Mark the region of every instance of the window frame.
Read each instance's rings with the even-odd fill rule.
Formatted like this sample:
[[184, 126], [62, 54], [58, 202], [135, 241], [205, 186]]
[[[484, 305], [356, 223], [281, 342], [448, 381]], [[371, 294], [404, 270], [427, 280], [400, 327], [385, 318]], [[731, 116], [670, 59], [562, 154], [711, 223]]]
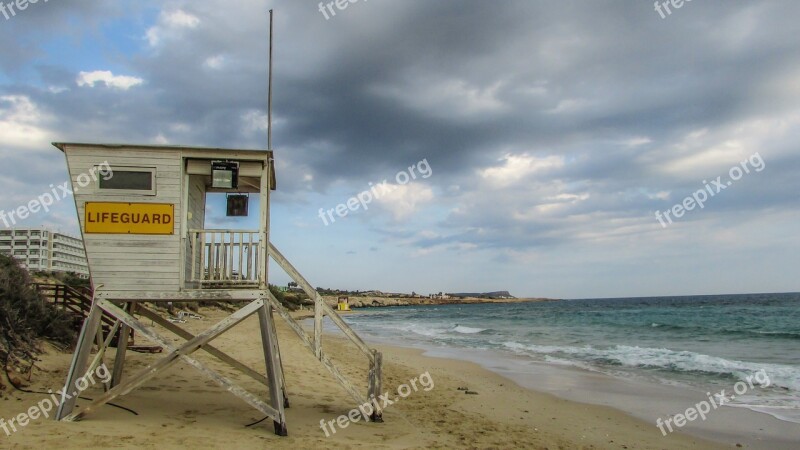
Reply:
[[[97, 192], [106, 195], [128, 195], [157, 196], [157, 168], [149, 166], [131, 166], [121, 165], [119, 166], [111, 166], [111, 170], [112, 174], [119, 172], [137, 172], [150, 173], [151, 177], [151, 189], [147, 190], [131, 189], [121, 189], [105, 188], [101, 187], [102, 175], [98, 173], [96, 185]], [[99, 171], [100, 166], [95, 166], [95, 170]]]

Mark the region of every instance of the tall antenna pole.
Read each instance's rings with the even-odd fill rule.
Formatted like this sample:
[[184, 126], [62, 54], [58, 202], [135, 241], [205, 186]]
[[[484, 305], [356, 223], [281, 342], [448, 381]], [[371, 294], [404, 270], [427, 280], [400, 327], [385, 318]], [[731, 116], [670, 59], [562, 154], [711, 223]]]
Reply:
[[269, 23], [270, 30], [269, 37], [269, 60], [268, 103], [268, 150], [272, 150], [272, 79], [273, 57], [273, 10], [270, 8], [269, 13], [270, 18]]

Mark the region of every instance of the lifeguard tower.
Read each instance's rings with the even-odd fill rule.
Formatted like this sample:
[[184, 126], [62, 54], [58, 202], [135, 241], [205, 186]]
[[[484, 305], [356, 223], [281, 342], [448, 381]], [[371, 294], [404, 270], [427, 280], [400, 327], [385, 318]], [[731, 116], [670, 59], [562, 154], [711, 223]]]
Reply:
[[[276, 187], [273, 151], [166, 146], [53, 143], [65, 154], [94, 290], [92, 308], [82, 328], [72, 360], [56, 420], [79, 420], [120, 395], [126, 395], [180, 360], [188, 364], [274, 421], [275, 434], [287, 435], [285, 409], [289, 405], [273, 315], [276, 311], [359, 405], [380, 396], [382, 355], [366, 345], [269, 241], [270, 194]], [[368, 386], [365, 396], [344, 377], [322, 350], [323, 316], [328, 316], [368, 358]], [[149, 308], [150, 303], [212, 301], [244, 306], [207, 330], [195, 336]], [[275, 261], [315, 302], [314, 333], [310, 337], [268, 290], [269, 258]], [[209, 343], [253, 314], [258, 314], [266, 370], [254, 370]], [[258, 230], [205, 229], [206, 198], [209, 193], [227, 193], [227, 215], [247, 215], [250, 194], [259, 201]], [[114, 335], [120, 330], [111, 380], [106, 392], [76, 413], [75, 404], [76, 381], [102, 363]], [[126, 342], [131, 330], [162, 347], [167, 355], [135, 373], [125, 373]], [[270, 398], [262, 399], [191, 356], [200, 349], [267, 387]], [[179, 346], [137, 318], [138, 314], [187, 341]], [[104, 337], [100, 322], [103, 315], [113, 318], [114, 328]], [[373, 421], [383, 421], [381, 408], [374, 402]], [[98, 350], [93, 358], [92, 350], [96, 343]]]

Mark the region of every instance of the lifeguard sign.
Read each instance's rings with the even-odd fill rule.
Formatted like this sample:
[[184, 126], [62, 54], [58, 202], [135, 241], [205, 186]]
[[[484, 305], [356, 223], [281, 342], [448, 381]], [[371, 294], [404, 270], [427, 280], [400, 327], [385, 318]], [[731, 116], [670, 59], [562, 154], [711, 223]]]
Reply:
[[132, 234], [155, 235], [169, 235], [174, 234], [174, 204], [134, 203], [101, 202], [86, 202], [85, 207], [84, 231], [88, 234]]
[[[311, 285], [269, 241], [269, 216], [270, 194], [276, 185], [272, 150], [241, 150], [212, 148], [70, 143], [55, 143], [66, 156], [94, 291], [92, 306], [78, 340], [56, 419], [77, 420], [118, 396], [126, 394], [180, 360], [187, 363], [273, 420], [276, 434], [287, 435], [285, 409], [288, 405], [273, 314], [278, 311], [307, 347], [361, 405], [381, 394], [381, 354], [368, 347], [322, 298]], [[370, 360], [369, 390], [366, 397], [353, 387], [323, 352], [321, 342], [323, 318], [326, 314]], [[151, 302], [170, 302], [212, 301], [232, 303], [241, 308], [203, 333], [194, 335], [145, 306]], [[266, 377], [208, 343], [255, 313], [259, 318], [266, 370]], [[314, 335], [309, 337], [268, 289], [268, 261], [271, 256], [315, 302]], [[205, 229], [207, 193], [229, 194], [229, 215], [247, 215], [249, 194], [259, 199], [258, 229]], [[119, 329], [119, 337], [109, 390], [75, 413], [76, 396], [65, 395], [76, 390], [76, 382], [100, 363]], [[125, 354], [131, 329], [163, 348], [167, 356], [132, 374], [124, 374]], [[197, 350], [206, 351], [228, 365], [268, 387], [270, 397], [266, 402], [190, 355]], [[95, 172], [100, 161], [108, 175], [87, 186], [85, 174]], [[149, 325], [150, 321], [186, 340], [181, 346]], [[101, 320], [112, 319], [113, 327], [104, 337]], [[98, 353], [89, 364], [94, 339], [98, 339]], [[381, 421], [381, 408], [375, 404], [372, 420]], [[137, 314], [148, 319], [147, 324], [136, 318]]]

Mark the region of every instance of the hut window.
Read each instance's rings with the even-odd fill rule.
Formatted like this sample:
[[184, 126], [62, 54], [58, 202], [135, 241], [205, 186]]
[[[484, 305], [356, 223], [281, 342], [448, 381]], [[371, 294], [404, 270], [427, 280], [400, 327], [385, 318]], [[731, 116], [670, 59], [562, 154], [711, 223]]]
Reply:
[[126, 168], [113, 168], [112, 176], [106, 178], [102, 176], [98, 178], [98, 187], [102, 190], [113, 190], [122, 193], [129, 193], [149, 195], [155, 195], [155, 184], [156, 168]]

